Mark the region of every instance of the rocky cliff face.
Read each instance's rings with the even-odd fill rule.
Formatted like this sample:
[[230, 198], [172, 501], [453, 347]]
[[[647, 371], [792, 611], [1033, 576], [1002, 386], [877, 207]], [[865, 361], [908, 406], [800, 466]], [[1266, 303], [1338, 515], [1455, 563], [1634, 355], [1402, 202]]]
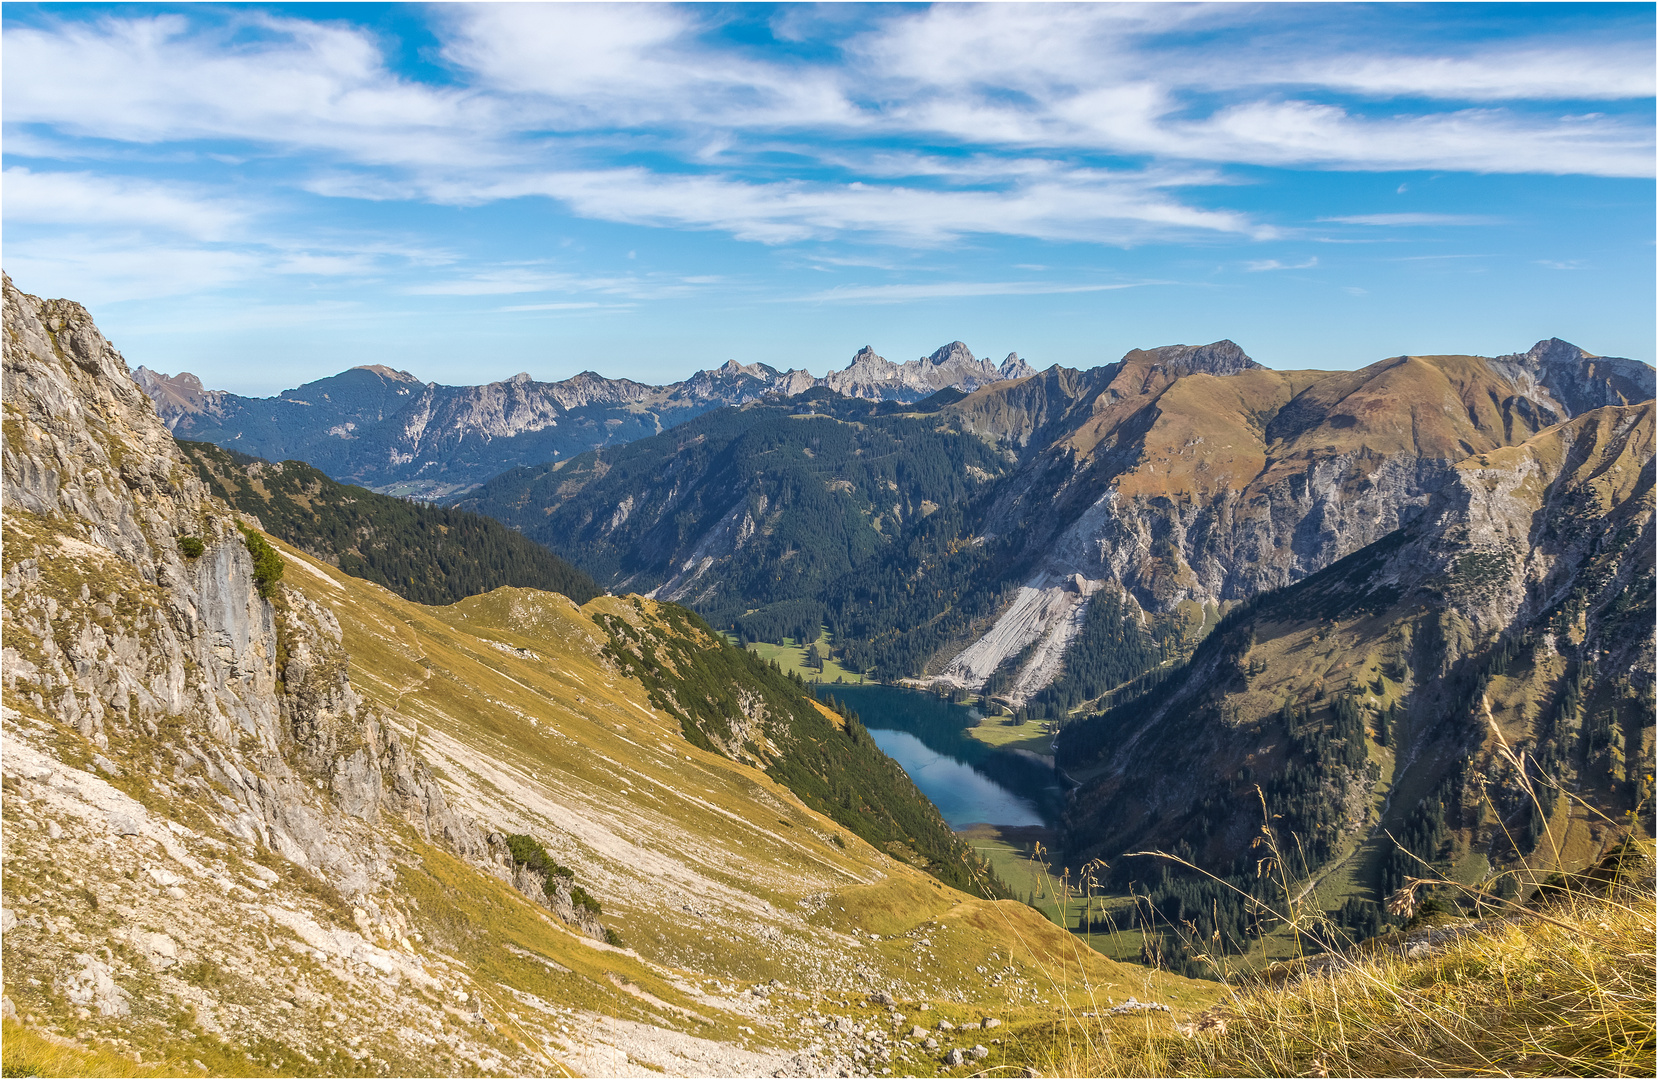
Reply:
[[[349, 687], [335, 621], [326, 610], [298, 599], [278, 609], [262, 595], [252, 558], [232, 513], [208, 494], [114, 351], [79, 305], [25, 296], [5, 280], [5, 342], [6, 688], [17, 696], [20, 718], [64, 722], [107, 754], [119, 749], [129, 768], [200, 769], [228, 790], [217, 824], [355, 892], [381, 880], [387, 868], [355, 824], [394, 813], [461, 853], [480, 854], [482, 838], [446, 810], [441, 792]], [[164, 728], [174, 732], [184, 717], [186, 738], [155, 743]]]
[[[281, 924], [314, 947], [315, 955], [431, 987], [437, 983], [407, 946], [407, 901], [397, 896], [395, 848], [402, 830], [504, 882], [512, 878], [504, 847], [450, 808], [436, 779], [352, 686], [338, 623], [329, 609], [262, 576], [238, 518], [208, 493], [116, 353], [80, 305], [23, 295], [4, 279], [4, 419], [3, 728], [7, 816], [7, 989], [15, 995], [25, 971], [58, 986], [82, 1012], [117, 1019], [165, 1002], [142, 1002], [126, 989], [134, 972], [178, 970], [249, 952], [248, 928], [224, 914], [274, 887], [298, 880], [355, 913], [355, 930], [335, 931], [293, 908], [253, 907], [239, 916], [259, 925]], [[75, 873], [93, 907], [95, 929], [51, 934], [53, 906], [23, 883], [38, 874], [35, 845], [20, 838], [43, 826], [67, 873]], [[112, 896], [103, 869], [141, 883], [108, 917], [97, 918], [98, 895]], [[208, 1016], [208, 1031], [266, 1030]], [[196, 1005], [210, 1010], [217, 997], [207, 992]], [[275, 986], [247, 991], [262, 1002]]]

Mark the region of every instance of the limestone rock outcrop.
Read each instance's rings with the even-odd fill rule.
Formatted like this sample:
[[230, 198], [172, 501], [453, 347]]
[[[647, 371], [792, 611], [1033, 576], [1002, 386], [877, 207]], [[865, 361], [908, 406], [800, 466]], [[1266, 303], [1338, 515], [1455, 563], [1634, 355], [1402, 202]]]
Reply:
[[332, 613], [298, 595], [265, 598], [237, 517], [208, 493], [114, 350], [81, 305], [26, 296], [4, 281], [4, 340], [5, 684], [46, 717], [67, 721], [119, 766], [193, 774], [222, 789], [220, 825], [323, 875], [349, 893], [371, 887], [389, 868], [360, 826], [392, 813], [464, 856], [486, 854], [478, 831], [449, 811], [434, 780], [352, 690]]

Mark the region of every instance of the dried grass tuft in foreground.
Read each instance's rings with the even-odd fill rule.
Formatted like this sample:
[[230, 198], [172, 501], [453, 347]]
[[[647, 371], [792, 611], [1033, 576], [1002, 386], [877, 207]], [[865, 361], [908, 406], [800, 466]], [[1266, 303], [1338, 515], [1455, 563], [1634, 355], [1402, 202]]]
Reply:
[[0, 1026], [0, 1075], [7, 1077], [140, 1077], [185, 1075], [196, 1070], [158, 1064], [146, 1066], [135, 1063], [131, 1058], [104, 1047], [83, 1047], [44, 1035], [7, 1018]]
[[1378, 1076], [1465, 1075], [1652, 1076], [1658, 1073], [1655, 1057], [1655, 906], [1650, 882], [1609, 900], [1579, 893], [1563, 896], [1538, 915], [1521, 914], [1486, 925], [1413, 958], [1385, 948], [1349, 958], [1318, 973], [1275, 984], [1241, 986], [1232, 999], [1185, 1026], [1161, 1018], [1074, 1022], [1047, 1044], [1056, 1049], [1046, 1072], [1075, 1076]]

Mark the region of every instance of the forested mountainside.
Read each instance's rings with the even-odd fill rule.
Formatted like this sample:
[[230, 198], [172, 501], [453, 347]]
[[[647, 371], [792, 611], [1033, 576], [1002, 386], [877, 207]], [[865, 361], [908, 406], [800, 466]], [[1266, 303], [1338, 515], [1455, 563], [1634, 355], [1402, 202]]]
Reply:
[[266, 531], [349, 574], [370, 580], [420, 604], [445, 604], [508, 585], [561, 593], [581, 605], [602, 592], [589, 576], [539, 544], [489, 518], [461, 510], [416, 503], [339, 483], [302, 461], [272, 463], [207, 443], [180, 441], [181, 451], [213, 494], [238, 511], [255, 516]]
[[803, 370], [780, 371], [767, 365], [729, 363], [677, 383], [657, 387], [586, 372], [560, 382], [538, 383], [525, 374], [483, 386], [442, 386], [381, 365], [363, 366], [261, 400], [204, 388], [193, 374], [166, 376], [140, 367], [134, 377], [155, 402], [161, 417], [180, 439], [209, 442], [268, 460], [302, 459], [334, 478], [386, 492], [434, 497], [465, 490], [511, 467], [550, 461], [657, 433], [713, 408], [755, 401], [767, 396], [790, 397], [818, 388], [862, 399], [914, 401], [948, 387], [970, 390], [1000, 380], [1033, 373], [1015, 354], [998, 365], [975, 357], [962, 342], [954, 342], [915, 362], [892, 363], [864, 347], [847, 368], [820, 379]]
[[[1212, 989], [1074, 951], [1066, 934], [1024, 905], [962, 893], [918, 869], [923, 865], [986, 890], [986, 879], [904, 777], [871, 753], [857, 725], [819, 708], [802, 686], [713, 638], [691, 615], [641, 598], [597, 597], [580, 607], [559, 594], [510, 587], [441, 607], [415, 604], [254, 530], [204, 483], [82, 307], [20, 294], [4, 279], [3, 604], [3, 979], [8, 1044], [22, 1028], [163, 1071], [425, 1075], [604, 1072], [622, 1063], [677, 1074], [873, 1075], [885, 1068], [930, 1072], [977, 1036], [939, 1032], [936, 1049], [898, 1039], [887, 1010], [929, 1003], [955, 1024], [1005, 1014], [1009, 1027], [1083, 1008], [1092, 991], [1202, 1008]], [[1026, 1050], [1016, 1038], [979, 1055], [987, 1068], [1022, 1069]]]
[[1116, 364], [1080, 372], [1061, 368], [893, 411], [821, 396], [710, 413], [653, 439], [499, 476], [463, 501], [561, 550], [602, 582], [683, 600], [745, 637], [772, 639], [827, 623], [845, 664], [886, 678], [925, 677], [938, 686], [988, 692], [1039, 715], [1063, 715], [1189, 652], [1227, 606], [1300, 580], [1413, 520], [1464, 457], [1519, 442], [1584, 410], [1651, 399], [1654, 369], [1550, 340], [1518, 355], [1394, 357], [1353, 372], [1275, 371], [1262, 367], [1231, 342], [1134, 351]]
[[1652, 835], [1654, 726], [1654, 404], [1595, 408], [1520, 442], [1462, 459], [1413, 521], [1293, 586], [1263, 594], [1233, 609], [1187, 663], [1142, 696], [1062, 728], [1057, 761], [1081, 783], [1066, 812], [1067, 845], [1072, 858], [1108, 857], [1116, 887], [1138, 880], [1166, 915], [1195, 923], [1190, 939], [1244, 949], [1249, 918], [1240, 894], [1218, 883], [1177, 877], [1119, 853], [1157, 848], [1178, 853], [1248, 894], [1277, 888], [1258, 873], [1263, 822], [1277, 835], [1291, 882], [1321, 881], [1322, 905], [1361, 935], [1387, 921], [1379, 901], [1430, 866], [1472, 885], [1523, 865], [1542, 872], [1583, 867], [1626, 828]]
[[787, 403], [760, 403], [708, 413], [661, 435], [563, 462], [514, 470], [460, 501], [460, 506], [504, 520], [558, 549], [616, 589], [641, 591], [690, 604], [722, 628], [736, 626], [749, 637], [769, 639], [807, 627], [815, 638], [824, 595], [921, 521], [960, 506], [1008, 468], [1005, 458], [986, 441], [938, 424], [939, 395], [913, 406], [850, 399], [819, 390]]

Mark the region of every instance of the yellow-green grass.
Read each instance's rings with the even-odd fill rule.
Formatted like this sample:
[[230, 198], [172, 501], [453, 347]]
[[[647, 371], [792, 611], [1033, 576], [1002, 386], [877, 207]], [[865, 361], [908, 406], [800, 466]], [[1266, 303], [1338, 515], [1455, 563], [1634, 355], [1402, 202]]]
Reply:
[[[1136, 964], [1141, 954], [1142, 933], [1133, 926], [1132, 901], [1127, 896], [1107, 895], [1096, 889], [1090, 898], [1086, 884], [1079, 891], [1073, 879], [1071, 896], [1065, 896], [1066, 870], [1052, 855], [1053, 835], [1048, 828], [980, 825], [961, 830], [960, 835], [988, 861], [996, 875], [1012, 889], [1017, 900], [1028, 903], [1057, 927], [1063, 925], [1079, 941], [1107, 958]], [[1089, 916], [1111, 918], [1113, 930], [1095, 933], [1086, 923]]]
[[1650, 885], [1643, 895], [1608, 901], [1579, 894], [1538, 911], [1487, 926], [1412, 960], [1397, 948], [1370, 948], [1323, 972], [1277, 983], [1248, 983], [1190, 1027], [1170, 1018], [1055, 1024], [1048, 1031], [1049, 1071], [1065, 1075], [1120, 1076], [1448, 1076], [1651, 1076], [1655, 1074], [1654, 907]]
[[[419, 754], [505, 812], [487, 824], [537, 834], [604, 904], [605, 917], [645, 965], [613, 952], [593, 953], [575, 939], [520, 945], [585, 975], [594, 964], [642, 986], [653, 996], [709, 1017], [711, 1031], [676, 1014], [651, 1016], [651, 1021], [717, 1037], [741, 1019], [716, 1015], [672, 987], [662, 968], [702, 977], [808, 985], [807, 972], [788, 961], [790, 953], [658, 902], [665, 859], [691, 895], [710, 888], [747, 894], [788, 912], [815, 894], [829, 897], [810, 921], [866, 934], [865, 943], [841, 959], [973, 1008], [1005, 1008], [1014, 998], [975, 970], [1015, 951], [1021, 935], [1044, 935], [1051, 927], [1023, 905], [1008, 905], [997, 932], [977, 935], [918, 972], [906, 944], [867, 942], [870, 931], [890, 937], [971, 899], [863, 842], [812, 811], [756, 767], [691, 747], [672, 720], [651, 709], [645, 689], [598, 656], [602, 635], [590, 616], [598, 610], [634, 621], [655, 619], [653, 602], [600, 596], [581, 609], [563, 597], [507, 588], [442, 608], [416, 605], [284, 549], [292, 568], [286, 580], [330, 604], [340, 620], [357, 690], [388, 712]], [[560, 828], [535, 802], [543, 797], [610, 834]], [[516, 776], [474, 776], [469, 761], [498, 761]], [[554, 1000], [584, 999], [594, 987], [574, 982]], [[494, 954], [471, 960], [481, 967], [514, 967]], [[423, 859], [428, 872], [444, 861], [435, 854]]]
[[228, 1042], [214, 1035], [187, 1032], [175, 1038], [158, 1038], [137, 1028], [127, 1029], [127, 1036], [113, 1036], [93, 1023], [69, 1022], [58, 1026], [63, 1035], [7, 1018], [0, 1027], [0, 1069], [5, 1077], [159, 1077], [204, 1076], [257, 1077], [301, 1075], [338, 1075], [358, 1069], [355, 1059], [336, 1052], [314, 1060], [302, 1059], [281, 1043], [264, 1041], [252, 1045]]
[[107, 1045], [82, 1046], [66, 1039], [48, 1036], [10, 1018], [0, 1023], [3, 1046], [0, 1050], [0, 1059], [5, 1077], [68, 1077], [73, 1076], [140, 1077], [179, 1075], [187, 1070], [194, 1071], [187, 1063], [161, 1062], [146, 1064], [135, 1061], [131, 1053], [123, 1053]]
[[811, 642], [798, 641], [792, 638], [785, 638], [782, 645], [766, 642], [755, 642], [748, 648], [763, 660], [776, 662], [786, 674], [798, 674], [808, 682], [861, 684], [865, 679], [861, 673], [845, 668], [839, 662], [828, 658], [832, 640], [825, 627], [816, 642], [824, 659], [823, 670], [806, 666], [807, 650]]
[[1053, 754], [1053, 737], [1045, 721], [1029, 721], [1022, 725], [1012, 723], [1011, 718], [986, 716], [973, 727], [966, 730], [969, 736], [994, 748], [1008, 750], [1025, 750], [1040, 755], [1049, 756]]

